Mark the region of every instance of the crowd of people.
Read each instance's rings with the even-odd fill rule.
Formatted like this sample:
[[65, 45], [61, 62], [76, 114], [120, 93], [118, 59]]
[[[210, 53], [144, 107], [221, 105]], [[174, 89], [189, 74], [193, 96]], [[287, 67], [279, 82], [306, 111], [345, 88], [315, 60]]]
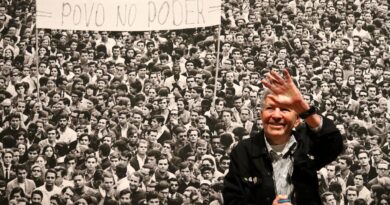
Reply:
[[36, 6], [33, 0], [3, 0], [0, 5], [0, 140], [1, 144], [0, 183], [0, 204], [64, 205], [69, 204], [171, 205], [178, 204], [223, 204], [221, 192], [230, 161], [229, 153], [240, 140], [256, 135], [263, 124], [259, 119], [260, 101], [264, 88], [261, 82], [267, 72], [288, 69], [306, 101], [316, 106], [322, 116], [333, 120], [343, 135], [345, 150], [336, 161], [318, 171], [319, 191], [325, 205], [388, 205], [390, 201], [389, 155], [390, 151], [389, 117], [390, 49], [390, 27], [389, 2], [385, 0], [228, 0], [222, 1], [220, 26], [179, 30], [134, 32], [74, 31], [36, 28]]

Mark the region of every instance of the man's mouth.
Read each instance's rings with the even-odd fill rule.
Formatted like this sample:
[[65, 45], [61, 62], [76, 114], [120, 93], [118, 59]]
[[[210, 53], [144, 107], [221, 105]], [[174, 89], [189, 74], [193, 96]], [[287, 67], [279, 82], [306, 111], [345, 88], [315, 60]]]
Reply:
[[268, 125], [272, 128], [274, 128], [279, 129], [284, 127], [285, 125], [281, 123], [269, 123]]

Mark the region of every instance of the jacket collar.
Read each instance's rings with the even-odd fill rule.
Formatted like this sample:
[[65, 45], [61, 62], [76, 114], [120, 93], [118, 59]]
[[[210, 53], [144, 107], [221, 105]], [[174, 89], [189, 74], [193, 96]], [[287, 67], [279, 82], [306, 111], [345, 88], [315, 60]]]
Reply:
[[[251, 160], [255, 168], [256, 172], [261, 173], [265, 170], [271, 171], [271, 173], [273, 169], [272, 164], [272, 160], [265, 143], [264, 131], [262, 129], [260, 132], [252, 135], [250, 139], [250, 143], [248, 151], [248, 156], [251, 157]], [[298, 133], [294, 131], [293, 131], [292, 135], [293, 134], [297, 142], [296, 150], [295, 151], [293, 155], [294, 159], [294, 166], [299, 166], [307, 161], [305, 157], [301, 154], [304, 154], [304, 150], [302, 150], [302, 139]], [[260, 160], [262, 158], [265, 160]]]
[[263, 155], [267, 155], [268, 153], [265, 142], [264, 133], [263, 129], [261, 129], [259, 133], [256, 133], [251, 136], [251, 149], [249, 150], [251, 158], [257, 158]]

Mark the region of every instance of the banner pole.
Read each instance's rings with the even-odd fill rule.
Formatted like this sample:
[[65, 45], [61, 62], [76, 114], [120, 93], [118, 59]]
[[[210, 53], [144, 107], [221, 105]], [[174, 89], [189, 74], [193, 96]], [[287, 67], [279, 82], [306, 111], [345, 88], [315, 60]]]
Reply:
[[[36, 23], [36, 27], [35, 36], [36, 40], [35, 45], [36, 49], [35, 54], [36, 52], [37, 65], [35, 66], [37, 66], [36, 70], [37, 74], [36, 72], [37, 86], [37, 92], [38, 102], [41, 103], [40, 96], [40, 92], [39, 75], [39, 65], [40, 61], [39, 56], [39, 49], [38, 34], [39, 30], [38, 32], [37, 21]], [[36, 15], [38, 15], [37, 11], [36, 10]], [[37, 7], [37, 2], [36, 4], [36, 9]]]
[[218, 27], [218, 31], [217, 48], [217, 53], [216, 70], [215, 76], [214, 91], [214, 98], [212, 104], [213, 105], [215, 106], [215, 102], [217, 97], [217, 87], [218, 75], [220, 63], [220, 43], [221, 39], [220, 41], [221, 31], [221, 24], [219, 24]]

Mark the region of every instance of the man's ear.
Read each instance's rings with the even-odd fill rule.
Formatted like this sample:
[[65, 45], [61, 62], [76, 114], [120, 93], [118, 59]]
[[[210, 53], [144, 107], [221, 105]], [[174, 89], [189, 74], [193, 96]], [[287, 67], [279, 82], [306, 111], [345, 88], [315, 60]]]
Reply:
[[294, 128], [296, 128], [302, 121], [302, 119], [301, 118], [297, 116], [297, 118], [295, 122], [294, 123]]

